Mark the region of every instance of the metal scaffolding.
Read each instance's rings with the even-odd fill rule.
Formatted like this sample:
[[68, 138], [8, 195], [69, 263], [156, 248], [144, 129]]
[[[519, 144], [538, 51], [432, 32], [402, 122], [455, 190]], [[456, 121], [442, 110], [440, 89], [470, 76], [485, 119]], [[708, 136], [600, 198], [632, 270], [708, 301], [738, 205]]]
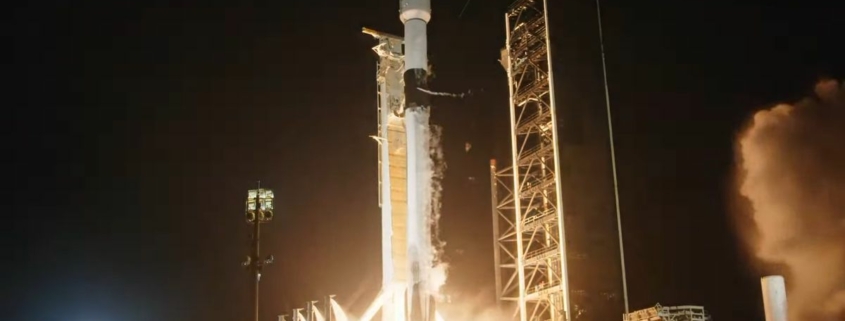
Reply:
[[505, 15], [507, 38], [501, 61], [507, 71], [509, 80], [512, 157], [511, 167], [500, 170], [491, 162], [491, 174], [493, 196], [497, 295], [500, 302], [515, 301], [516, 315], [520, 321], [548, 320], [557, 321], [571, 320], [561, 186], [559, 149], [552, 68], [549, 47], [545, 0], [519, 0], [510, 7]]
[[[364, 28], [363, 33], [373, 36], [379, 43], [372, 49], [379, 56], [376, 75], [378, 90], [378, 135], [373, 137], [379, 142], [379, 203], [382, 213], [382, 252], [383, 290], [392, 288], [399, 284], [405, 285], [409, 279], [408, 273], [407, 240], [408, 207], [407, 190], [407, 150], [405, 124], [402, 116], [405, 102], [403, 75], [404, 71], [403, 38], [393, 35]], [[386, 298], [382, 308], [382, 320], [390, 320], [405, 315], [405, 297], [401, 293]]]
[[514, 222], [515, 213], [514, 208], [512, 173], [512, 168], [498, 169], [496, 161], [491, 159], [490, 166], [493, 229], [494, 241], [495, 285], [498, 302], [500, 307], [506, 305], [515, 306], [519, 299], [519, 291], [516, 268], [517, 254], [514, 249], [516, 245], [516, 228]]
[[347, 320], [345, 313], [337, 308], [332, 307], [337, 304], [334, 299], [334, 295], [329, 295], [323, 302], [322, 307], [317, 304], [321, 301], [312, 301], [306, 302], [305, 308], [298, 308], [292, 309], [290, 315], [277, 315], [277, 321], [324, 321]]
[[683, 306], [662, 306], [658, 303], [653, 307], [628, 313], [623, 316], [623, 321], [708, 321], [712, 320], [709, 314], [705, 311], [704, 307], [700, 306], [685, 305]]

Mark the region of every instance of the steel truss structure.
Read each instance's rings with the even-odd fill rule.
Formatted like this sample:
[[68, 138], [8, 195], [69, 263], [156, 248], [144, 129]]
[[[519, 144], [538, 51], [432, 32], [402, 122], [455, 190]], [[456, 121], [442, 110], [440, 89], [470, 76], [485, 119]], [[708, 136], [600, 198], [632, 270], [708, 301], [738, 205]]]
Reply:
[[[406, 284], [408, 280], [407, 234], [408, 214], [407, 183], [407, 150], [406, 135], [403, 114], [405, 100], [403, 75], [404, 67], [403, 38], [365, 28], [362, 32], [372, 36], [379, 42], [373, 49], [379, 58], [377, 65], [376, 77], [378, 88], [378, 135], [374, 137], [379, 142], [379, 203], [382, 213], [382, 239], [383, 289], [391, 289], [397, 284]], [[405, 315], [405, 304], [404, 295], [393, 295], [385, 299], [382, 308], [382, 320], [390, 320]]]
[[670, 306], [668, 307], [662, 306], [658, 303], [653, 307], [629, 313], [623, 316], [623, 321], [708, 321], [712, 319], [702, 306], [693, 306], [689, 305], [681, 306]]
[[339, 312], [332, 307], [337, 304], [334, 299], [334, 295], [330, 295], [324, 300], [322, 309], [317, 303], [320, 301], [313, 301], [307, 302], [305, 308], [297, 308], [292, 310], [290, 315], [277, 315], [277, 321], [326, 321], [345, 320], [345, 315], [340, 311], [341, 316], [336, 315]]
[[553, 79], [547, 24], [548, 20], [545, 0], [519, 0], [510, 7], [505, 15], [507, 38], [501, 61], [507, 71], [509, 80], [512, 159], [511, 167], [499, 171], [493, 162], [491, 168], [495, 224], [494, 228], [496, 247], [496, 285], [499, 302], [510, 301], [516, 303], [516, 315], [519, 321], [540, 320], [562, 321], [571, 320], [562, 197], [561, 192], [560, 163]]

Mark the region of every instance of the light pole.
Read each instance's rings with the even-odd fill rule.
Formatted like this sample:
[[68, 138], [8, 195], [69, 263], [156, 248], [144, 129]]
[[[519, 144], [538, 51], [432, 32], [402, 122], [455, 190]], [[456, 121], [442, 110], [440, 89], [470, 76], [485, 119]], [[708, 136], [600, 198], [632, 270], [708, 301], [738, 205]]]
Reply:
[[326, 313], [325, 317], [327, 321], [334, 321], [335, 317], [334, 319], [332, 304], [332, 301], [335, 295], [329, 295], [326, 299], [325, 305], [326, 305], [325, 309]]
[[253, 228], [251, 248], [251, 254], [247, 256], [246, 261], [242, 264], [249, 269], [252, 277], [253, 289], [253, 321], [259, 321], [259, 283], [263, 266], [271, 264], [275, 258], [271, 255], [264, 259], [260, 259], [260, 224], [270, 222], [273, 217], [273, 201], [274, 195], [272, 190], [260, 188], [260, 182], [257, 189], [249, 190], [246, 205], [245, 218], [248, 224], [252, 224]]

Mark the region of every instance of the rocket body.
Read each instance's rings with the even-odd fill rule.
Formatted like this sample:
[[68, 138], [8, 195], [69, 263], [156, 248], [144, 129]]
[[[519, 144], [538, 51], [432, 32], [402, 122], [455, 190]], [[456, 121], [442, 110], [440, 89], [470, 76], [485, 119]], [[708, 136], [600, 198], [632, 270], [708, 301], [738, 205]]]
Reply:
[[400, 19], [404, 25], [404, 72], [403, 76], [405, 96], [404, 121], [406, 133], [407, 153], [407, 198], [408, 204], [407, 241], [408, 265], [410, 272], [406, 291], [406, 319], [412, 321], [434, 321], [433, 309], [434, 301], [428, 280], [434, 257], [434, 251], [431, 240], [431, 193], [433, 165], [429, 150], [430, 139], [429, 120], [430, 106], [427, 94], [418, 89], [426, 89], [428, 63], [427, 58], [427, 24], [431, 17], [430, 0], [400, 0]]

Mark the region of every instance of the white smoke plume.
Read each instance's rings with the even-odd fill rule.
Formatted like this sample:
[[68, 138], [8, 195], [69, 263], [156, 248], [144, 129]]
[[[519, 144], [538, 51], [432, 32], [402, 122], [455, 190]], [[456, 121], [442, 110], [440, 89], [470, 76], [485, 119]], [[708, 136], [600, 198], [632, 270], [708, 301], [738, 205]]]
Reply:
[[748, 240], [755, 255], [760, 261], [785, 267], [788, 292], [789, 317], [791, 321], [845, 321], [845, 86], [834, 80], [824, 80], [815, 85], [815, 95], [793, 104], [781, 104], [756, 113], [745, 130], [739, 135], [737, 147], [739, 193], [747, 200], [751, 210], [750, 216], [755, 228]]
[[436, 96], [440, 96], [456, 98], [464, 98], [464, 97], [472, 95], [472, 91], [468, 90], [467, 92], [461, 93], [438, 92], [436, 92], [421, 88], [417, 88], [418, 90], [430, 95]]
[[440, 293], [440, 288], [445, 284], [448, 270], [448, 266], [443, 257], [445, 242], [441, 240], [440, 235], [439, 220], [440, 220], [442, 204], [442, 183], [445, 176], [446, 164], [441, 143], [442, 131], [442, 127], [435, 125], [431, 125], [429, 146], [432, 163], [431, 170], [432, 181], [431, 192], [431, 208], [429, 222], [432, 235], [433, 266], [430, 275], [430, 293]]
[[448, 302], [438, 305], [438, 310], [442, 315], [445, 321], [510, 321], [514, 320], [512, 315], [514, 311], [511, 309], [503, 310], [489, 304], [489, 298], [492, 288], [485, 291], [481, 291], [474, 293], [457, 293], [453, 294]]

